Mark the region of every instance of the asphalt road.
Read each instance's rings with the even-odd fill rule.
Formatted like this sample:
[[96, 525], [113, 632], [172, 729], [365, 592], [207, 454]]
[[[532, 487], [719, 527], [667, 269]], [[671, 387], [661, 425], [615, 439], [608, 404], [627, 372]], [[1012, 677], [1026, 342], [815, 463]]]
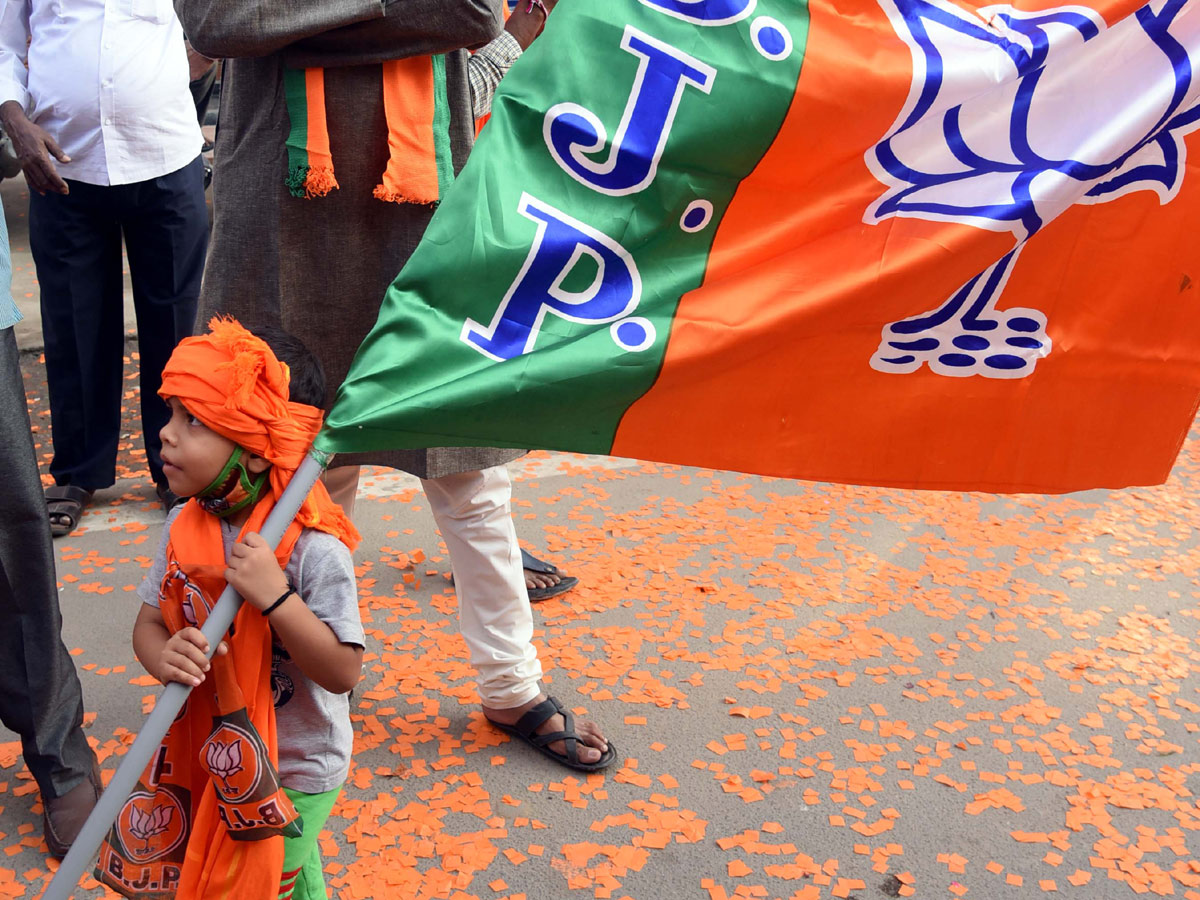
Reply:
[[[579, 589], [536, 607], [537, 639], [552, 694], [599, 720], [622, 752], [622, 765], [601, 776], [574, 776], [486, 727], [475, 705], [474, 683], [454, 621], [455, 599], [445, 555], [415, 480], [380, 470], [367, 479], [356, 515], [365, 538], [356, 559], [369, 646], [363, 681], [355, 692], [356, 749], [351, 777], [321, 840], [333, 897], [690, 900], [694, 898], [1026, 898], [1047, 892], [1089, 900], [1147, 894], [1200, 900], [1200, 538], [1200, 446], [1194, 433], [1167, 486], [1054, 497], [915, 493], [803, 483], [623, 460], [536, 453], [514, 464], [516, 522], [525, 542], [582, 579]], [[157, 696], [130, 651], [134, 594], [162, 527], [131, 414], [126, 421], [117, 486], [98, 495], [77, 532], [56, 541], [65, 639], [81, 672], [90, 738], [110, 774]], [[12, 734], [0, 734], [0, 897], [37, 897], [49, 878], [37, 797]], [[49, 450], [43, 369], [33, 351], [26, 356], [26, 388], [44, 463]], [[0, 188], [19, 249], [19, 208], [8, 181]], [[75, 896], [105, 896], [90, 880]], [[137, 409], [133, 378], [126, 408]]]

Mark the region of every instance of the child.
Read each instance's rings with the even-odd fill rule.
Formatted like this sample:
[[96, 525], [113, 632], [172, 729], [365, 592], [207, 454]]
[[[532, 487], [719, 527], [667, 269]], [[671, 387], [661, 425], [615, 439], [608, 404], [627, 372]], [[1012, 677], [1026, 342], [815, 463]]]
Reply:
[[[138, 592], [143, 602], [133, 630], [133, 648], [146, 670], [163, 683], [178, 681], [193, 687], [188, 703], [118, 819], [98, 865], [98, 877], [127, 896], [141, 898], [326, 898], [317, 838], [347, 774], [352, 747], [348, 694], [360, 677], [364, 638], [350, 553], [359, 535], [318, 481], [275, 553], [257, 531], [319, 430], [325, 386], [318, 362], [296, 339], [279, 331], [254, 336], [233, 320], [212, 319], [209, 334], [181, 341], [165, 368], [161, 392], [173, 415], [162, 431], [164, 471], [173, 492], [193, 499], [173, 512], [150, 572]], [[208, 645], [199, 628], [227, 581], [246, 601], [210, 663], [205, 657]]]

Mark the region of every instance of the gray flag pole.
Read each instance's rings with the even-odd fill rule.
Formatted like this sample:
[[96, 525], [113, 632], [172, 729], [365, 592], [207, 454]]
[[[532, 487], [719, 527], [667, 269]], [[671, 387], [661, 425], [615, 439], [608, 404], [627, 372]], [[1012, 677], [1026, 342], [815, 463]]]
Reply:
[[[165, 686], [139, 734], [124, 756], [112, 778], [64, 859], [41, 900], [68, 900], [100, 847], [120, 811], [189, 695], [191, 688], [177, 681]], [[332, 456], [313, 448], [304, 459], [263, 525], [261, 535], [273, 549], [277, 545]], [[231, 586], [227, 586], [201, 629], [210, 646], [209, 658], [229, 628], [243, 600]]]

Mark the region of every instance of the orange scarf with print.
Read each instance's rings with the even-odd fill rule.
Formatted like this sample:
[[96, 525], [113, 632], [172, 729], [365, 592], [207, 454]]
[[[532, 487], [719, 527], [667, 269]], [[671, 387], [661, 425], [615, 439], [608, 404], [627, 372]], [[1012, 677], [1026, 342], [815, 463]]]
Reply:
[[[123, 808], [101, 852], [96, 877], [124, 895], [142, 900], [272, 900], [277, 896], [283, 860], [282, 834], [299, 835], [298, 815], [278, 783], [275, 720], [270, 683], [271, 637], [269, 624], [258, 610], [243, 604], [226, 639], [231, 652], [213, 659], [209, 677], [193, 691], [139, 784]], [[232, 320], [213, 319], [208, 335], [186, 339], [177, 347], [164, 371], [161, 395], [176, 398], [205, 425], [272, 463], [268, 486], [241, 532], [258, 531], [321, 427], [321, 411], [288, 401], [288, 371], [264, 343]], [[159, 590], [160, 609], [171, 633], [189, 625], [202, 626], [224, 587], [225, 556], [220, 521], [191, 500], [172, 524], [167, 547], [167, 570]], [[353, 549], [360, 540], [356, 530], [318, 481], [275, 552], [280, 567], [285, 567], [304, 526], [332, 533]]]
[[[373, 197], [388, 202], [435, 205], [454, 178], [450, 138], [450, 108], [447, 93], [445, 55], [434, 55], [391, 60], [382, 64], [382, 86], [389, 157]], [[286, 184], [292, 196], [309, 199], [321, 197], [338, 188], [327, 121], [325, 95], [325, 69], [318, 68], [284, 70], [284, 96], [289, 119], [289, 133], [286, 140], [287, 164]]]

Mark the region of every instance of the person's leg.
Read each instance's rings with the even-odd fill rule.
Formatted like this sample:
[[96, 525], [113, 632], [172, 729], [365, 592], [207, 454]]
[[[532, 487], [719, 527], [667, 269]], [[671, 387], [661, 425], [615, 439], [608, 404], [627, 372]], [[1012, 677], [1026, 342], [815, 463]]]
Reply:
[[[515, 724], [526, 711], [547, 698], [540, 688], [542, 669], [532, 642], [532, 612], [526, 594], [519, 547], [511, 513], [511, 485], [506, 467], [497, 467], [421, 481], [434, 516], [450, 554], [459, 606], [460, 628], [479, 676], [480, 694], [485, 714], [496, 723]], [[596, 762], [607, 743], [593, 722], [580, 722], [576, 731], [588, 745], [579, 751], [583, 762]], [[562, 730], [563, 718], [554, 714], [537, 729], [542, 734]], [[561, 741], [550, 746], [557, 753], [565, 752]]]
[[[11, 329], [0, 331], [0, 467], [6, 474], [5, 488], [0, 493], [0, 720], [21, 737], [24, 760], [36, 780], [47, 808], [89, 779], [95, 761], [82, 730], [83, 705], [81, 687], [71, 658], [63, 644], [53, 550], [26, 407], [16, 343]], [[61, 838], [70, 843], [82, 821], [58, 824]], [[95, 801], [94, 794], [79, 798], [84, 816]]]
[[124, 342], [122, 267], [119, 226], [101, 198], [112, 189], [72, 182], [70, 195], [30, 193], [30, 244], [38, 275], [54, 455], [49, 471], [58, 485], [73, 485], [88, 491], [113, 485], [120, 424]]
[[297, 838], [284, 838], [284, 860], [278, 900], [325, 900], [327, 895], [318, 837], [341, 790], [341, 787], [318, 794], [307, 794], [286, 788], [285, 792], [301, 816], [303, 823], [303, 833]]
[[193, 333], [208, 238], [208, 219], [204, 196], [202, 163], [199, 156], [186, 167], [162, 177], [127, 186], [122, 212], [122, 225], [130, 269], [139, 338], [141, 413], [147, 461], [152, 479], [161, 490], [167, 488], [161, 467], [161, 441], [158, 434], [169, 418], [169, 408], [158, 395], [163, 368], [178, 342]]
[[359, 482], [361, 466], [341, 466], [326, 470], [322, 477], [326, 487], [333, 501], [340, 505], [348, 518], [353, 519], [356, 496]]
[[507, 708], [524, 705], [537, 696], [542, 670], [532, 643], [533, 619], [526, 593], [517, 538], [511, 515], [511, 486], [506, 468], [501, 466], [421, 481], [451, 558], [455, 587], [459, 600], [459, 624], [479, 678], [481, 700], [486, 707]]

